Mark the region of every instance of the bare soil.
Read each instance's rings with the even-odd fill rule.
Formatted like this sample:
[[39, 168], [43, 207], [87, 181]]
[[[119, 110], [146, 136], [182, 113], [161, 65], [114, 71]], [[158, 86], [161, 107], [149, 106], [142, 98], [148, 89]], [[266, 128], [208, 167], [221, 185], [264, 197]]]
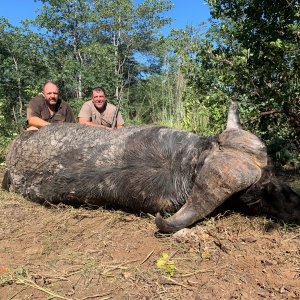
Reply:
[[0, 299], [175, 299], [300, 299], [300, 228], [289, 224], [279, 224], [261, 217], [251, 217], [228, 212], [206, 220], [189, 229], [170, 235], [162, 235], [158, 233], [152, 216], [131, 214], [122, 211], [88, 210], [62, 206], [48, 208], [32, 203], [13, 193], [0, 190]]

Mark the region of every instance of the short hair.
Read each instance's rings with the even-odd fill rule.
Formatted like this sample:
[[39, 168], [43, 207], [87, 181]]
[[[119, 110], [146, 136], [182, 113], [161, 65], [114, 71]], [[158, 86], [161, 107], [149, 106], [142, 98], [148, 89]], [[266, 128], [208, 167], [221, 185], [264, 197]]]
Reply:
[[49, 80], [48, 80], [43, 84], [42, 89], [44, 92], [44, 89], [47, 84], [51, 84], [55, 85], [58, 89], [59, 91], [59, 87], [57, 83], [53, 81]]
[[92, 89], [92, 93], [91, 96], [93, 96], [93, 92], [95, 91], [96, 92], [103, 92], [106, 97], [106, 93], [104, 88], [102, 87], [96, 87]]

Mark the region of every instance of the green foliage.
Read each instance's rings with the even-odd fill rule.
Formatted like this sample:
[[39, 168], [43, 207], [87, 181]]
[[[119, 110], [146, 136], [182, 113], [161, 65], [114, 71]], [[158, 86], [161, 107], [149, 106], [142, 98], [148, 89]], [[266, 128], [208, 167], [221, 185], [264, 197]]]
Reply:
[[161, 75], [153, 75], [145, 79], [139, 81], [131, 91], [129, 107], [130, 119], [136, 124], [146, 123], [157, 124], [161, 124], [178, 128], [182, 128], [181, 122], [183, 114], [182, 95], [185, 87], [185, 83], [182, 77], [182, 74], [176, 71], [170, 69]]
[[250, 130], [263, 138], [270, 147], [270, 152], [277, 161], [284, 164], [290, 163], [295, 165], [299, 159], [300, 139], [300, 121], [299, 114], [300, 110], [299, 77], [300, 68], [299, 17], [299, 5], [297, 1], [275, 1], [241, 0], [233, 2], [226, 0], [212, 0], [207, 2], [210, 6], [212, 18], [210, 27], [205, 33], [202, 27], [194, 28], [188, 27], [184, 30], [173, 31], [171, 36], [175, 55], [180, 59], [181, 69], [187, 81], [188, 88], [184, 97], [185, 109], [184, 126], [202, 134], [208, 134], [220, 132], [225, 121], [227, 103], [230, 98], [238, 99], [240, 105], [241, 117], [244, 128]]
[[143, 53], [147, 56], [155, 54], [152, 50], [159, 39], [157, 33], [160, 28], [169, 22], [169, 18], [164, 18], [163, 13], [171, 7], [169, 0], [144, 1], [135, 6], [133, 1], [125, 0], [114, 0], [66, 1], [42, 0], [44, 5], [36, 19], [33, 23], [41, 28], [46, 30], [54, 50], [53, 54], [49, 53], [53, 67], [51, 73], [51, 77], [55, 78], [63, 83], [66, 98], [81, 98], [89, 94], [92, 87], [103, 86], [117, 98], [125, 98], [124, 89], [133, 84], [139, 71], [139, 64], [135, 57], [135, 53]]
[[0, 162], [3, 162], [5, 155], [7, 146], [15, 136], [21, 132], [25, 124], [25, 109], [27, 101], [34, 95], [42, 84], [43, 78], [47, 73], [47, 67], [43, 56], [45, 48], [45, 44], [39, 35], [29, 30], [27, 26], [20, 28], [13, 26], [5, 18], [0, 18], [0, 97]]
[[75, 117], [76, 119], [78, 115], [81, 108], [85, 101], [86, 103], [87, 99], [80, 99], [76, 98], [78, 99], [72, 99], [68, 102], [72, 109]]
[[[62, 98], [68, 100], [77, 115], [83, 102], [89, 98], [93, 87], [102, 86], [106, 89], [109, 100], [115, 105], [120, 98], [122, 113], [127, 125], [147, 123], [162, 124], [194, 131], [202, 135], [212, 135], [222, 131], [226, 122], [227, 106], [230, 98], [238, 99], [243, 127], [262, 137], [269, 146], [270, 152], [278, 163], [299, 166], [300, 132], [300, 92], [299, 79], [300, 65], [299, 24], [300, 12], [298, 0], [268, 0], [264, 1], [254, 0], [208, 0], [212, 18], [208, 29], [202, 25], [196, 28], [188, 26], [183, 30], [173, 30], [168, 38], [162, 37], [160, 30], [172, 21], [163, 14], [173, 6], [170, 0], [146, 0], [142, 1], [118, 0], [41, 0], [43, 6], [35, 20], [23, 22], [21, 27], [12, 26], [5, 18], [0, 18], [0, 160], [3, 159], [6, 146], [16, 134], [22, 131], [25, 123], [25, 108], [29, 100], [38, 94], [45, 80], [57, 80], [60, 86]], [[32, 24], [41, 30], [40, 34], [29, 29]]]
[[[14, 139], [21, 130], [23, 124], [23, 118], [16, 118], [14, 115], [13, 111], [10, 110], [10, 102], [4, 101], [7, 99], [0, 99], [0, 164], [2, 165], [5, 159], [6, 153], [7, 153], [7, 149], [12, 140]], [[15, 120], [13, 121], [15, 122], [11, 122], [11, 119]]]
[[4, 165], [4, 161], [6, 156], [8, 147], [11, 142], [13, 138], [11, 138], [4, 136], [1, 133], [0, 136], [0, 166]]
[[[26, 105], [30, 99], [39, 93], [43, 84], [47, 79], [57, 81], [60, 87], [61, 98], [68, 100], [77, 115], [83, 100], [89, 99], [92, 87], [101, 86], [106, 89], [109, 100], [116, 104], [121, 98], [121, 109], [128, 125], [132, 101], [129, 97], [139, 80], [142, 73], [150, 75], [157, 74], [161, 71], [161, 49], [158, 49], [162, 40], [158, 33], [163, 26], [169, 23], [171, 19], [164, 17], [164, 12], [172, 7], [169, 0], [146, 0], [136, 4], [132, 1], [126, 0], [111, 1], [93, 0], [64, 0], [60, 1], [52, 0], [41, 0], [43, 5], [35, 20], [31, 21], [25, 20], [20, 27], [13, 26], [4, 18], [0, 19], [0, 118], [1, 125], [0, 152], [0, 161], [3, 161], [6, 145], [24, 128], [26, 116]], [[147, 63], [138, 60], [141, 54]], [[30, 29], [34, 24], [35, 32]], [[135, 101], [140, 101], [136, 95]], [[39, 34], [35, 31], [40, 29]]]

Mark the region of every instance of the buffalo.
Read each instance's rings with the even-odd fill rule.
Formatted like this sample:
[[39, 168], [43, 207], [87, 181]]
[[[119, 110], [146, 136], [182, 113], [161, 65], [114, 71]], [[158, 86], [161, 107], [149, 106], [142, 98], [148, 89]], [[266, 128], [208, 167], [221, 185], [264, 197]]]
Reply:
[[190, 132], [159, 126], [139, 126], [110, 131], [81, 124], [52, 124], [34, 132], [24, 132], [14, 140], [9, 150], [6, 161], [7, 169], [1, 187], [14, 191], [35, 202], [57, 204], [120, 207], [130, 210], [156, 214], [156, 224], [161, 232], [173, 232], [189, 226], [211, 214], [225, 201], [240, 203], [251, 210], [290, 222], [300, 223], [300, 196], [288, 186], [278, 180], [274, 173], [264, 142], [253, 134], [242, 129], [240, 124], [236, 102], [230, 101], [226, 128], [220, 135], [209, 137], [202, 137]]

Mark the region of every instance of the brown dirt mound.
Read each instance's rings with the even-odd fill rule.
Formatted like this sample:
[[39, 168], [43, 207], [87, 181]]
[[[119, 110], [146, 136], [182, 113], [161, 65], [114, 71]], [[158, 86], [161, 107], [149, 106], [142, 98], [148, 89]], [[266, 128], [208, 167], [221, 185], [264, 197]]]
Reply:
[[249, 218], [235, 213], [206, 220], [190, 229], [171, 235], [158, 235], [152, 216], [137, 216], [119, 211], [96, 210], [92, 211], [67, 207], [54, 207], [50, 209], [34, 204], [15, 194], [0, 191], [0, 299], [154, 299], [300, 299], [300, 227], [281, 226], [263, 218]]

